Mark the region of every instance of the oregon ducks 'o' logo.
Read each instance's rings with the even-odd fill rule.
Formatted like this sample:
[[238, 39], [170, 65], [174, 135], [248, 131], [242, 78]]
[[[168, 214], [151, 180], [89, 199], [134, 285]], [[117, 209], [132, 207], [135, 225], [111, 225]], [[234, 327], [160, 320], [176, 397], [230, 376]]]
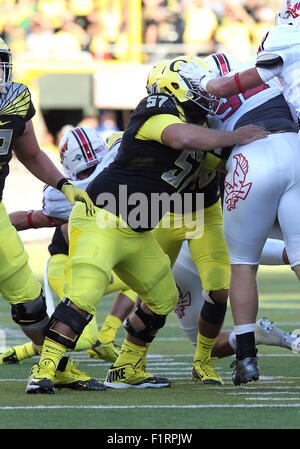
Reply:
[[170, 64], [170, 68], [169, 66], [170, 71], [174, 72], [178, 72], [178, 69], [175, 68], [175, 64], [182, 62], [183, 62], [187, 63], [188, 61], [183, 59], [179, 59], [175, 61], [174, 61]]

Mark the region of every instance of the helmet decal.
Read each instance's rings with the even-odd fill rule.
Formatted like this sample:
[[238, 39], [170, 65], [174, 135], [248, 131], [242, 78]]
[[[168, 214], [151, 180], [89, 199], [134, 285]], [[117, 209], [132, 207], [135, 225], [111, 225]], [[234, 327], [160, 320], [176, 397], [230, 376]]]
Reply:
[[289, 0], [287, 0], [287, 10], [291, 11], [293, 19], [299, 16], [299, 13], [298, 13], [300, 9], [300, 2], [295, 3], [293, 7], [291, 4], [291, 1]]

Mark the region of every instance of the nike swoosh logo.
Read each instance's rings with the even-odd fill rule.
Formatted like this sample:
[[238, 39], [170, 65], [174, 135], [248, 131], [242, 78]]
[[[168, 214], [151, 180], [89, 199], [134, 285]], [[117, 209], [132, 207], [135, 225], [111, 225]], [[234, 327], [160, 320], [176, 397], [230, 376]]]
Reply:
[[2, 126], [9, 123], [11, 122], [9, 121], [4, 122], [0, 121], [0, 126]]

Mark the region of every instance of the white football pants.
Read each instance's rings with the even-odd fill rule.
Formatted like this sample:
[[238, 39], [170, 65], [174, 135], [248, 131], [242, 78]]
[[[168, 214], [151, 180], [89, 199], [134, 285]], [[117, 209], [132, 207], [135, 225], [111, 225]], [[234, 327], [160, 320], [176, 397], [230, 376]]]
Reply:
[[223, 211], [223, 223], [224, 233], [229, 252], [231, 264], [259, 264], [261, 253], [269, 232], [277, 216], [283, 235], [288, 256], [292, 267], [300, 263], [300, 142], [296, 133], [279, 133], [270, 135], [265, 139], [259, 140], [243, 146], [235, 146], [227, 162], [228, 173], [225, 180], [225, 185]]
[[[185, 241], [182, 246], [181, 250], [173, 269], [173, 273], [179, 292], [179, 297], [177, 305], [174, 312], [180, 327], [195, 348], [197, 344], [198, 324], [198, 317], [201, 311], [204, 301], [202, 294], [202, 286], [197, 269], [190, 254], [187, 242]], [[260, 262], [264, 265], [285, 265], [282, 256], [284, 246], [284, 241], [277, 239], [267, 239], [265, 246], [264, 246]]]

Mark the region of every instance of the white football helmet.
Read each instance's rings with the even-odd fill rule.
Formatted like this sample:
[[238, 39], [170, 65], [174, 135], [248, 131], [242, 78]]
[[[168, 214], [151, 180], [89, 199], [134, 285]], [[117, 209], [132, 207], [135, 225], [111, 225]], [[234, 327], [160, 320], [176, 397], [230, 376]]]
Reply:
[[76, 180], [78, 173], [100, 163], [105, 153], [105, 143], [100, 133], [91, 128], [82, 126], [83, 127], [76, 127], [68, 131], [62, 138], [59, 144], [60, 159], [65, 173], [72, 180]]
[[11, 52], [4, 41], [0, 37], [0, 87], [2, 87], [6, 86], [6, 84], [12, 80], [12, 56]]
[[213, 53], [205, 58], [204, 61], [207, 65], [209, 69], [216, 77], [225, 76], [230, 72], [239, 70], [241, 68], [242, 64], [238, 62], [235, 58], [228, 54], [222, 53]]
[[298, 27], [300, 23], [300, 1], [298, 0], [284, 0], [280, 12], [276, 14], [275, 19], [275, 25], [292, 25]]

